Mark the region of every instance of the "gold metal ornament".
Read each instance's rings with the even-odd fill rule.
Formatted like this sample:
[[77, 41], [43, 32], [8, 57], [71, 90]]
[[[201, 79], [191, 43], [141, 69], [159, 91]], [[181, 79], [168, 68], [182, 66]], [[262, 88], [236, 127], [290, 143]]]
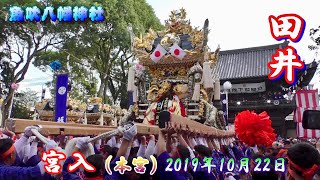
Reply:
[[161, 89], [159, 89], [157, 97], [157, 100], [161, 99], [171, 88], [172, 84], [171, 86], [171, 83], [164, 81], [161, 85]]

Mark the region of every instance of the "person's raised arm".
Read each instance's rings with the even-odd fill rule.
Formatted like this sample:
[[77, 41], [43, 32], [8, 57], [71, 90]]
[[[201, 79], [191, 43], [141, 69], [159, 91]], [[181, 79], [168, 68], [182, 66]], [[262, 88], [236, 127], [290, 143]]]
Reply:
[[189, 151], [191, 159], [192, 157], [192, 160], [195, 156], [192, 149], [190, 147], [186, 141], [185, 138], [184, 139], [181, 133], [182, 133], [181, 131], [177, 131], [177, 133], [178, 141], [179, 141], [181, 146], [186, 147]]
[[151, 155], [153, 155], [155, 152], [155, 148], [156, 146], [155, 141], [155, 137], [154, 135], [150, 135], [150, 139], [148, 144], [147, 147], [146, 151], [145, 152], [145, 158], [148, 158], [149, 159]]
[[185, 140], [182, 135], [182, 132], [178, 130], [177, 133], [177, 137], [180, 144], [182, 146], [186, 148], [190, 147], [189, 146]]
[[134, 137], [137, 133], [137, 129], [136, 125], [133, 125], [133, 126], [129, 128], [129, 129], [125, 131], [123, 135], [122, 142], [118, 151], [117, 156], [118, 157], [125, 156], [130, 145], [132, 140], [133, 140]]
[[215, 149], [212, 143], [209, 138], [207, 138], [205, 139], [208, 145], [208, 148], [212, 151]]
[[[63, 179], [78, 180], [82, 179], [78, 176], [77, 172], [78, 174], [80, 170], [78, 168], [77, 170], [73, 172], [69, 172], [68, 170], [68, 166], [76, 162], [76, 160], [74, 157], [70, 156], [69, 157], [65, 157], [67, 158], [64, 163], [63, 166], [62, 171], [62, 175]], [[88, 140], [90, 139], [89, 135], [88, 137], [85, 137], [77, 138], [76, 145], [74, 148], [72, 153], [77, 152], [83, 151], [88, 149], [89, 147], [89, 145]], [[52, 141], [49, 143], [53, 143], [54, 142]], [[55, 144], [51, 144], [53, 145]]]
[[116, 142], [115, 147], [120, 148], [121, 142], [120, 141], [120, 137], [118, 136], [116, 136]]
[[194, 138], [190, 138], [192, 139], [190, 141], [193, 148], [198, 145]]
[[191, 144], [190, 136], [189, 136], [185, 134], [183, 135], [184, 139], [188, 145], [191, 149], [194, 149], [194, 147], [192, 143]]
[[29, 137], [31, 137], [33, 135], [32, 130], [33, 129], [39, 130], [39, 128], [35, 126], [29, 126], [25, 128], [24, 135], [19, 138], [14, 144], [14, 146], [19, 157], [19, 158], [23, 160], [25, 158], [26, 154], [24, 152], [25, 146], [30, 145], [28, 139], [29, 141]]
[[2, 132], [4, 134], [8, 136], [13, 140], [15, 141], [16, 138], [16, 134], [8, 129], [9, 128], [5, 127]]
[[166, 145], [166, 149], [169, 154], [171, 152], [173, 147], [172, 134], [176, 133], [175, 132], [175, 130], [171, 127], [167, 129], [167, 134], [166, 143], [167, 141]]
[[146, 142], [146, 138], [147, 137], [143, 136], [141, 137], [141, 141], [137, 155], [139, 158], [139, 156], [143, 157], [145, 154], [145, 153], [147, 146]]
[[158, 156], [157, 160], [158, 164], [158, 168], [157, 170], [159, 175], [159, 179], [181, 179], [181, 178], [178, 172], [174, 171], [166, 171], [166, 168], [168, 164], [168, 160], [170, 157], [170, 156], [166, 150], [166, 145], [165, 138], [164, 136], [166, 132], [170, 131], [170, 128], [166, 129], [160, 129], [159, 134], [157, 145], [158, 151]]
[[166, 148], [166, 144], [164, 130], [160, 130], [159, 133], [157, 145], [157, 153], [158, 157], [160, 155], [167, 150]]
[[130, 154], [131, 150], [131, 149], [133, 145], [133, 140], [130, 140], [130, 142], [125, 155], [125, 157], [127, 160]]
[[[132, 142], [134, 138], [137, 133], [137, 128], [135, 124], [128, 129], [125, 130], [123, 134], [122, 142], [121, 143], [119, 149], [117, 153], [116, 158], [114, 158], [114, 161], [113, 159], [110, 165], [112, 170], [116, 166], [116, 162], [122, 157], [125, 157], [129, 147], [130, 147]], [[104, 173], [104, 179], [120, 179], [120, 175], [119, 172], [115, 171], [110, 176], [108, 173]]]

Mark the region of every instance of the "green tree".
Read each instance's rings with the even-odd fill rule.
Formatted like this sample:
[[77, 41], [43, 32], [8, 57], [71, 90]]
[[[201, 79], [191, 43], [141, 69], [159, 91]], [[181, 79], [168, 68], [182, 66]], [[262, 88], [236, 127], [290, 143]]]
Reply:
[[29, 119], [32, 114], [31, 109], [35, 107], [35, 104], [39, 99], [37, 92], [28, 89], [25, 91], [23, 91], [15, 94], [14, 99], [14, 101], [12, 111], [12, 117], [17, 118], [25, 119]]
[[314, 44], [308, 46], [310, 50], [317, 50], [319, 48], [320, 44], [320, 25], [319, 27], [310, 29], [310, 33], [309, 35], [311, 39], [314, 43]]
[[27, 0], [17, 1], [13, 3], [9, 0], [5, 0], [0, 2], [0, 39], [1, 37], [0, 44], [2, 55], [1, 63], [3, 66], [3, 62], [8, 62], [8, 67], [5, 72], [1, 72], [4, 79], [6, 92], [4, 101], [1, 108], [2, 110], [4, 120], [8, 115], [8, 111], [12, 101], [13, 91], [10, 87], [12, 83], [19, 83], [23, 81], [30, 65], [41, 52], [51, 49], [57, 48], [66, 38], [67, 33], [71, 30], [76, 30], [70, 25], [66, 24], [62, 25], [48, 22], [42, 23], [15, 23], [7, 21], [9, 6], [12, 5], [20, 6], [24, 9], [28, 6], [36, 6], [42, 9], [48, 5], [55, 5], [54, 3], [61, 3], [62, 6], [67, 2], [61, 1], [62, 2], [53, 1], [49, 4], [47, 1]]
[[[133, 24], [133, 31], [137, 34], [143, 34], [150, 28], [157, 30], [162, 28], [160, 21], [156, 16], [151, 6], [147, 4], [145, 0], [112, 0], [108, 1], [94, 1], [103, 6], [106, 11], [105, 19], [106, 23], [95, 24], [91, 23], [83, 24], [79, 24], [81, 31], [75, 31], [69, 34], [69, 37], [60, 49], [55, 52], [44, 52], [37, 62], [36, 66], [42, 66], [50, 63], [44, 59], [52, 59], [53, 56], [60, 57], [69, 57], [68, 61], [74, 72], [75, 71], [83, 72], [83, 76], [77, 76], [76, 84], [83, 84], [83, 82], [88, 82], [88, 74], [92, 73], [97, 74], [100, 84], [98, 91], [98, 96], [103, 97], [105, 103], [110, 102], [114, 102], [119, 100], [122, 107], [126, 107], [127, 97], [126, 87], [127, 77], [127, 71], [129, 66], [134, 60], [132, 53], [130, 50], [131, 44], [131, 39], [127, 29], [129, 24]], [[92, 1], [86, 1], [85, 5], [92, 5]], [[108, 94], [111, 95], [109, 99]]]

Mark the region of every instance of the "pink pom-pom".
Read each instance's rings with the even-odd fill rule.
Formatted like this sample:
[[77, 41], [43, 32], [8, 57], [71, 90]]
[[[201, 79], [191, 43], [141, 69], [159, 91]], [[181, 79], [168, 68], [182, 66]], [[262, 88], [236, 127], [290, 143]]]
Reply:
[[144, 70], [144, 66], [140, 64], [136, 64], [135, 68], [136, 68], [137, 71], [143, 71]]
[[17, 90], [19, 88], [19, 84], [13, 83], [12, 82], [11, 87], [13, 90]]

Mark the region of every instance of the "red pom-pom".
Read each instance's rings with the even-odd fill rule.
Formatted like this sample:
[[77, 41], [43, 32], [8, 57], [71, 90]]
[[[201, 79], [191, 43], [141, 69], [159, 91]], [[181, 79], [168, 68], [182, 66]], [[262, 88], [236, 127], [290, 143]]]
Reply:
[[250, 146], [257, 145], [271, 146], [273, 142], [274, 142], [276, 138], [276, 133], [275, 135], [274, 130], [271, 126], [272, 122], [270, 118], [266, 112], [263, 112], [259, 114], [256, 114], [253, 110], [251, 113], [248, 109], [247, 111], [243, 111], [238, 114], [235, 118], [235, 131], [239, 139]]

